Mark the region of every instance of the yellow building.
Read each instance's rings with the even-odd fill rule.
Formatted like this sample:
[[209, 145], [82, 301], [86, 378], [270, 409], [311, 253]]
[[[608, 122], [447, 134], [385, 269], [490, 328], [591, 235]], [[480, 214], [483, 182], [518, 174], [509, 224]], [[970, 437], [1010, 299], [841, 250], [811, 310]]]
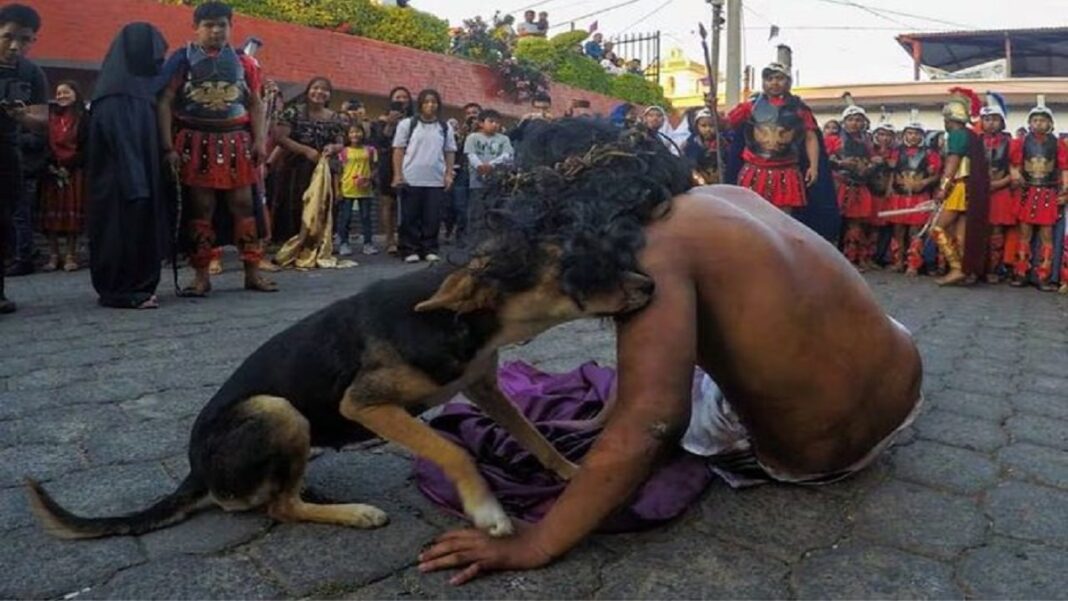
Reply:
[[704, 105], [704, 98], [709, 90], [706, 67], [702, 62], [693, 61], [686, 57], [682, 49], [675, 47], [670, 50], [667, 58], [660, 62], [660, 82], [665, 96], [677, 110]]
[[[704, 106], [704, 99], [710, 88], [707, 79], [707, 71], [703, 62], [694, 61], [685, 56], [682, 48], [674, 47], [669, 52], [668, 58], [660, 62], [660, 83], [664, 91], [665, 97], [669, 99], [674, 109], [683, 110], [693, 107]], [[722, 111], [725, 100], [725, 91], [721, 83], [718, 96], [719, 105]], [[718, 76], [722, 82], [722, 72]]]

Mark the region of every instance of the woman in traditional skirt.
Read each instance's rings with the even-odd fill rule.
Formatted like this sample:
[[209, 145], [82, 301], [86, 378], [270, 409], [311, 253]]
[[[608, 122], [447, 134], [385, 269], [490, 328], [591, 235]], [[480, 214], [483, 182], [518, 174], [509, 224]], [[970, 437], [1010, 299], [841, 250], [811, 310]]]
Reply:
[[333, 88], [330, 80], [324, 77], [314, 77], [302, 94], [287, 104], [275, 129], [274, 138], [285, 153], [272, 177], [272, 187], [270, 199], [272, 226], [271, 238], [274, 243], [282, 244], [300, 232], [304, 193], [311, 181], [314, 170], [324, 152], [328, 154], [340, 148], [343, 143], [346, 122], [342, 116], [329, 108]]
[[40, 229], [48, 238], [51, 254], [42, 270], [54, 272], [60, 265], [60, 236], [66, 236], [67, 251], [62, 263], [63, 270], [74, 271], [78, 269], [77, 254], [77, 241], [85, 226], [86, 200], [83, 168], [88, 129], [84, 99], [77, 85], [71, 81], [63, 81], [56, 86], [54, 102], [50, 105], [48, 135], [50, 161], [43, 178], [41, 194]]

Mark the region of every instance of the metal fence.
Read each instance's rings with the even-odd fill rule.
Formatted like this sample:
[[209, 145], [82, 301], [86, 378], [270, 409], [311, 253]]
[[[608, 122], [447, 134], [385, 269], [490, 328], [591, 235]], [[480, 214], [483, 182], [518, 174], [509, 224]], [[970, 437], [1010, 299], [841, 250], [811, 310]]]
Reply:
[[641, 63], [646, 78], [659, 84], [661, 51], [661, 35], [660, 31], [650, 33], [626, 34], [610, 38], [614, 46], [614, 53], [625, 60], [638, 59]]

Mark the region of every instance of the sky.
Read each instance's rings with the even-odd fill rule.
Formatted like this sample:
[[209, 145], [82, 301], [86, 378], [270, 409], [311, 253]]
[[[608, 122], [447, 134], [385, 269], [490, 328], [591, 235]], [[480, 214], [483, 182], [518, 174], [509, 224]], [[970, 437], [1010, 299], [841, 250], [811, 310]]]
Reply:
[[[775, 47], [782, 42], [792, 46], [798, 86], [906, 81], [913, 80], [912, 60], [894, 39], [898, 33], [1039, 27], [1068, 25], [1067, 0], [824, 0], [743, 0], [743, 63], [761, 67], [775, 58]], [[596, 19], [600, 31], [610, 38], [613, 33], [662, 32], [662, 57], [674, 46], [680, 46], [694, 61], [703, 61], [696, 29], [698, 21], [710, 22], [710, 5], [704, 0], [631, 0], [626, 6], [610, 9], [629, 0], [411, 0], [412, 6], [448, 19], [452, 25], [460, 25], [463, 19], [478, 15], [488, 19], [497, 8], [504, 13], [514, 12], [519, 20], [525, 8], [548, 11], [553, 34], [569, 30], [570, 20], [577, 19], [576, 28], [585, 28]], [[779, 26], [779, 36], [768, 42], [772, 24]], [[721, 41], [725, 56], [726, 32]], [[580, 18], [596, 11], [598, 15]]]

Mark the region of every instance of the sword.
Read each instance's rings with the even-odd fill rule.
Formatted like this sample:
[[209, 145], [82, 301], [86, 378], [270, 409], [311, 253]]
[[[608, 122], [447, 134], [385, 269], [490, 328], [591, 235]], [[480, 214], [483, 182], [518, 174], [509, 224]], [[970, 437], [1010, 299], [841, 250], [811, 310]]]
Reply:
[[927, 222], [917, 234], [917, 237], [924, 237], [929, 230], [938, 220], [943, 211], [945, 203], [944, 201], [937, 204], [937, 208], [931, 215]]
[[887, 217], [892, 216], [929, 212], [938, 208], [936, 203], [933, 201], [925, 201], [912, 208], [906, 209], [900, 209], [881, 211], [877, 213], [878, 217]]
[[172, 239], [171, 259], [172, 265], [173, 280], [176, 296], [183, 297], [184, 295], [179, 284], [178, 269], [178, 260], [183, 204], [183, 194], [182, 185], [177, 166], [171, 165], [170, 171], [175, 184], [176, 193], [175, 197], [176, 201], [175, 221]]
[[724, 173], [724, 169], [722, 153], [723, 144], [722, 144], [717, 103], [717, 96], [718, 94], [714, 68], [711, 62], [710, 53], [707, 40], [708, 32], [703, 23], [699, 21], [699, 33], [701, 40], [706, 70], [709, 78], [710, 98], [712, 106], [712, 117], [714, 136], [716, 147], [717, 171], [718, 183], [723, 183]]

